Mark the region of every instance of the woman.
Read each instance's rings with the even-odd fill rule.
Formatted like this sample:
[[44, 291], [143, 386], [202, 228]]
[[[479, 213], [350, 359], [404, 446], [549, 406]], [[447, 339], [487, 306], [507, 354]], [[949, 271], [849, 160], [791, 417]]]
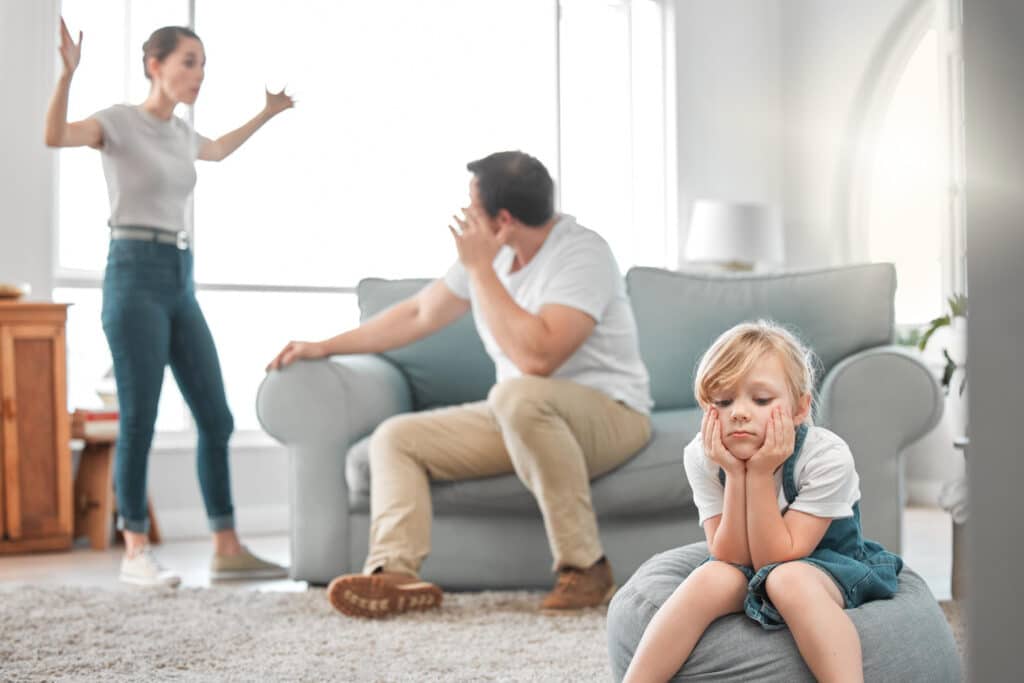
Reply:
[[91, 146], [101, 151], [111, 208], [111, 237], [103, 289], [102, 323], [113, 358], [120, 408], [120, 430], [114, 463], [119, 527], [124, 532], [126, 551], [121, 567], [120, 580], [144, 586], [177, 586], [181, 577], [160, 565], [147, 546], [146, 472], [164, 369], [168, 363], [198, 426], [198, 475], [215, 547], [210, 571], [213, 579], [283, 577], [287, 569], [255, 557], [240, 542], [235, 530], [228, 466], [228, 442], [233, 426], [213, 339], [195, 297], [189, 234], [185, 230], [186, 206], [196, 182], [194, 159], [217, 161], [226, 158], [271, 118], [295, 104], [288, 94], [266, 92], [266, 107], [248, 123], [214, 141], [199, 135], [172, 111], [180, 103], [194, 105], [204, 78], [205, 52], [198, 35], [184, 27], [164, 27], [154, 32], [143, 46], [143, 66], [152, 88], [141, 105], [115, 105], [78, 122], [66, 121], [70, 84], [81, 57], [82, 33], [75, 44], [62, 18], [60, 53], [64, 68], [46, 114], [45, 141], [49, 147]]

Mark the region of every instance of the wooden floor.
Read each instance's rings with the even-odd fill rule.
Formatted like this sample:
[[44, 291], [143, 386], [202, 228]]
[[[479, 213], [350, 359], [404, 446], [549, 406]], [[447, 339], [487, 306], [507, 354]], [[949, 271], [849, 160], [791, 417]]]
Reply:
[[[86, 547], [77, 547], [70, 552], [0, 556], [0, 587], [9, 589], [20, 583], [43, 583], [111, 587], [120, 586], [117, 577], [122, 550], [118, 547], [105, 551], [94, 551]], [[915, 507], [906, 509], [903, 557], [906, 563], [925, 579], [938, 600], [950, 599], [951, 554], [952, 542], [950, 517], [940, 508]], [[208, 540], [167, 542], [155, 548], [157, 556], [163, 564], [181, 574], [184, 586], [203, 587], [210, 585], [208, 570], [211, 548]], [[288, 538], [284, 535], [243, 538], [253, 552], [273, 561], [287, 564], [289, 559]], [[216, 584], [243, 590], [298, 591], [306, 590], [306, 582], [278, 579], [277, 581], [223, 582]]]

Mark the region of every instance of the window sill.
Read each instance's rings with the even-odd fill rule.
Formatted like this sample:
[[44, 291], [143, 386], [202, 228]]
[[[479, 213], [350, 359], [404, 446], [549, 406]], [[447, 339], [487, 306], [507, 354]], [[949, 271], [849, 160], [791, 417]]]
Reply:
[[[284, 447], [264, 432], [259, 430], [240, 430], [232, 435], [229, 446], [231, 451], [244, 451], [284, 449]], [[162, 432], [155, 435], [152, 448], [154, 452], [166, 453], [171, 452], [194, 452], [196, 445], [197, 436], [194, 432], [182, 431], [180, 432]]]

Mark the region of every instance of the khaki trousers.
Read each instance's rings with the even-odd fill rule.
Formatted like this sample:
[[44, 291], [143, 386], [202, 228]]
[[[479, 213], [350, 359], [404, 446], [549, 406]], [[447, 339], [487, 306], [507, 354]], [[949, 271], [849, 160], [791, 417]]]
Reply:
[[554, 561], [554, 567], [589, 567], [603, 556], [588, 481], [617, 467], [646, 444], [651, 435], [650, 419], [599, 391], [567, 380], [524, 376], [494, 385], [486, 401], [393, 417], [378, 426], [370, 441], [371, 491], [370, 547], [364, 570], [367, 574], [379, 569], [415, 575], [429, 552], [432, 514], [429, 480], [451, 481], [515, 473], [538, 500]]

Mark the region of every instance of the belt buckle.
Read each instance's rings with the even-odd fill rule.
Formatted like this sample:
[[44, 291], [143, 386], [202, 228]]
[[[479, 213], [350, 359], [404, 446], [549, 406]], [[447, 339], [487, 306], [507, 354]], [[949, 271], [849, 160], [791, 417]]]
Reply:
[[187, 250], [189, 246], [188, 243], [188, 235], [187, 231], [179, 231], [176, 235], [176, 245], [177, 249], [182, 250]]

